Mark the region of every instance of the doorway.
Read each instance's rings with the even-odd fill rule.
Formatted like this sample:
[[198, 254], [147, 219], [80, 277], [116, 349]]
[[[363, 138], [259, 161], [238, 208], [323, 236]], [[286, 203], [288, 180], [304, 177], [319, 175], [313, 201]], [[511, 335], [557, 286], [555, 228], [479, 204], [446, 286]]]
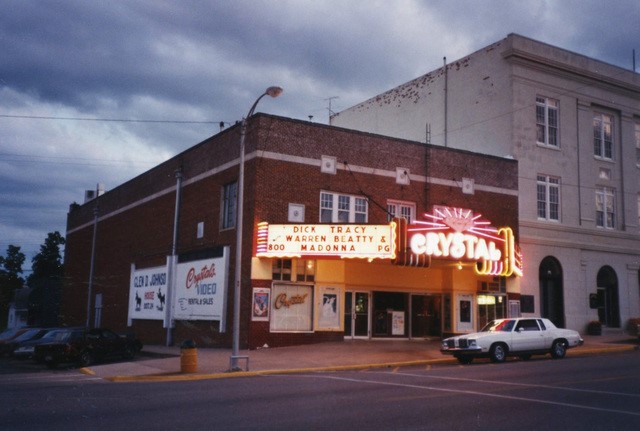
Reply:
[[542, 261], [539, 268], [540, 302], [541, 312], [541, 316], [549, 319], [558, 327], [565, 327], [564, 315], [562, 273], [562, 268], [559, 261], [555, 257], [547, 256]]
[[417, 294], [411, 296], [411, 338], [423, 338], [433, 336], [441, 337], [441, 322], [442, 300], [441, 295]]
[[368, 338], [370, 333], [369, 323], [370, 305], [370, 294], [367, 292], [361, 292], [345, 291], [344, 322], [344, 334], [345, 338]]
[[604, 326], [617, 328], [620, 327], [620, 321], [618, 299], [618, 285], [616, 273], [610, 266], [604, 266], [599, 271], [597, 275], [598, 318]]
[[463, 294], [457, 294], [457, 308], [456, 331], [459, 333], [473, 332], [474, 328], [473, 295]]
[[383, 292], [377, 291], [373, 293], [373, 307], [372, 337], [408, 337], [408, 318], [409, 296], [407, 293], [395, 292]]

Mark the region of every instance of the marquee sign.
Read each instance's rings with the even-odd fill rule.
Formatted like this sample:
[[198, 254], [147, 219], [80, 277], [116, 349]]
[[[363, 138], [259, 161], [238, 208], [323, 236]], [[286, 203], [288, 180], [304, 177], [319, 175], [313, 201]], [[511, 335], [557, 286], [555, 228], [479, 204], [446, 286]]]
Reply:
[[393, 222], [386, 225], [334, 224], [271, 224], [263, 222], [258, 224], [256, 257], [299, 258], [306, 257], [337, 258], [394, 259], [396, 246], [395, 238], [397, 225]]
[[514, 275], [522, 276], [522, 255], [515, 241], [512, 229], [508, 227], [497, 228], [470, 210], [450, 207], [434, 207], [433, 214], [423, 213], [423, 220], [417, 220], [408, 225], [404, 219], [398, 219], [386, 225], [338, 224], [271, 224], [264, 222], [257, 224], [256, 256], [271, 258], [343, 258], [390, 259], [396, 265], [428, 267], [432, 258], [476, 262], [475, 272], [481, 275], [508, 276]]
[[499, 228], [492, 227], [489, 221], [482, 220], [480, 215], [474, 215], [471, 210], [446, 207], [435, 207], [433, 214], [423, 213], [424, 220], [417, 220], [407, 227], [408, 242], [411, 253], [429, 256], [435, 258], [470, 261], [476, 261], [475, 269], [478, 274], [485, 275], [509, 276], [514, 275], [522, 276], [522, 256], [516, 246], [512, 229], [507, 227]]

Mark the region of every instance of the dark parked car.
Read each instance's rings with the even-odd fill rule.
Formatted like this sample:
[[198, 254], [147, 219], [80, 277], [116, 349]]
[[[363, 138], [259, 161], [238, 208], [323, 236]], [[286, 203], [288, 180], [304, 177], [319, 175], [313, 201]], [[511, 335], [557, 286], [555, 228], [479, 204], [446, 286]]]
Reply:
[[131, 359], [141, 350], [142, 344], [133, 335], [120, 335], [108, 329], [94, 329], [88, 330], [75, 328], [71, 329], [57, 330], [53, 341], [35, 345], [34, 358], [39, 362], [44, 362], [51, 366], [63, 363], [74, 363], [80, 366], [87, 366], [97, 361], [120, 358]]
[[16, 337], [10, 340], [3, 342], [0, 346], [0, 356], [11, 355], [13, 351], [25, 342], [39, 339], [49, 331], [43, 328], [31, 328], [22, 333]]
[[62, 329], [58, 328], [46, 328], [44, 334], [39, 338], [33, 338], [29, 340], [23, 341], [20, 342], [11, 353], [12, 357], [19, 359], [24, 359], [33, 358], [34, 355], [35, 345], [50, 342], [55, 340], [56, 332]]

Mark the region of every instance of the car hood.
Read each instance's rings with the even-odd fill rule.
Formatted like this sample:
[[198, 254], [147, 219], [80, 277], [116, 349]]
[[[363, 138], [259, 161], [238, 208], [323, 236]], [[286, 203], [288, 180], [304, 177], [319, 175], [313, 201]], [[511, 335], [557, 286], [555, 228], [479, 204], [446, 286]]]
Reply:
[[458, 340], [461, 339], [473, 339], [477, 340], [486, 339], [490, 339], [498, 337], [502, 337], [503, 338], [510, 333], [504, 332], [478, 332], [474, 333], [464, 334], [458, 336], [449, 338], [450, 339]]

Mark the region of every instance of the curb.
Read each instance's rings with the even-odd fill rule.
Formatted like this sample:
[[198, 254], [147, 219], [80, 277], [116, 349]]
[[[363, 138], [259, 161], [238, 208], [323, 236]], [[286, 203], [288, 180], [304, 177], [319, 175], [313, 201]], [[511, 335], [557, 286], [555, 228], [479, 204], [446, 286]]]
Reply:
[[[352, 371], [382, 368], [395, 368], [411, 366], [423, 366], [458, 362], [452, 356], [439, 359], [430, 359], [410, 361], [391, 362], [319, 367], [263, 370], [257, 371], [224, 372], [212, 373], [191, 373], [171, 372], [156, 374], [132, 376], [116, 376], [104, 377], [104, 380], [115, 382], [159, 382], [213, 380], [231, 378], [289, 374], [296, 374], [341, 371]], [[606, 353], [617, 353], [629, 351], [640, 350], [640, 346], [627, 345], [608, 347], [598, 347], [582, 349], [572, 349], [567, 352], [567, 356], [581, 356]], [[96, 375], [93, 371], [87, 368], [80, 369], [83, 374]]]
[[136, 382], [183, 381], [195, 381], [199, 380], [262, 376], [267, 375], [295, 374], [325, 372], [334, 371], [349, 371], [380, 368], [394, 368], [406, 366], [415, 366], [454, 362], [456, 361], [450, 358], [445, 358], [441, 359], [436, 359], [396, 362], [335, 366], [268, 370], [229, 372], [202, 374], [194, 373], [196, 374], [171, 373], [150, 375], [134, 376], [118, 376], [106, 377], [103, 379], [115, 382]]

